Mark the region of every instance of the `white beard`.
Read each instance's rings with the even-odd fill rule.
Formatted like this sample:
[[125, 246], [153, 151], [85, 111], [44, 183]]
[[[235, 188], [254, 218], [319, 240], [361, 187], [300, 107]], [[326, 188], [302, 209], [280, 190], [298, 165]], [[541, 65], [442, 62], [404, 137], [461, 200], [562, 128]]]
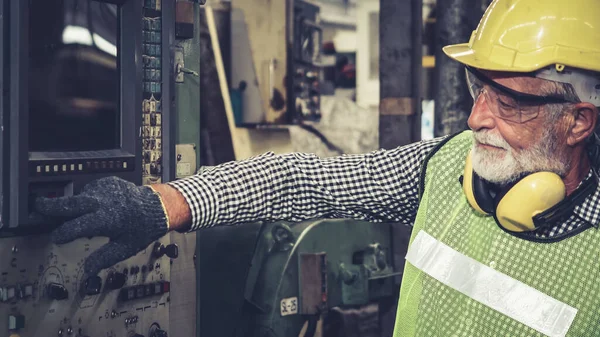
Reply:
[[[472, 152], [472, 158], [473, 170], [483, 179], [493, 183], [502, 184], [507, 184], [512, 182], [519, 178], [522, 174], [544, 171], [549, 171], [557, 174], [562, 177], [568, 170], [568, 163], [564, 156], [557, 151], [557, 142], [551, 130], [547, 130], [537, 143], [528, 149], [517, 152], [513, 150], [507, 142], [499, 135], [486, 131], [473, 132], [473, 140], [474, 144]], [[479, 143], [491, 145], [502, 149], [486, 149], [476, 145]]]

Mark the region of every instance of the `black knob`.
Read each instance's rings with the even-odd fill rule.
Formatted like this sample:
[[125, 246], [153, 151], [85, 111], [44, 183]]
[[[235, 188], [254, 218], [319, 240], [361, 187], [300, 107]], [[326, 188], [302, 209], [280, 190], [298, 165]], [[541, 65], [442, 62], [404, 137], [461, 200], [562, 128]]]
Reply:
[[163, 256], [164, 255], [163, 251], [164, 247], [160, 242], [156, 242], [154, 246], [152, 255], [156, 258], [159, 258]]
[[56, 283], [49, 283], [46, 290], [48, 298], [52, 300], [63, 300], [68, 298], [68, 291], [62, 284]]
[[151, 336], [152, 337], [168, 337], [168, 335], [166, 331], [159, 329], [155, 329], [157, 330], [154, 330]]
[[178, 257], [178, 246], [175, 244], [170, 244], [166, 246], [158, 242], [154, 245], [153, 254], [155, 258], [159, 258], [163, 256], [163, 255], [167, 255], [169, 258], [174, 259]]
[[106, 287], [111, 290], [114, 290], [122, 288], [125, 285], [126, 281], [126, 276], [124, 273], [116, 272], [110, 272], [108, 276], [106, 282]]
[[101, 290], [102, 286], [102, 279], [98, 276], [91, 276], [86, 279], [86, 280], [83, 287], [84, 294], [89, 296], [99, 294]]
[[178, 246], [175, 244], [170, 244], [165, 247], [165, 256], [166, 254], [169, 258], [174, 259], [178, 257]]

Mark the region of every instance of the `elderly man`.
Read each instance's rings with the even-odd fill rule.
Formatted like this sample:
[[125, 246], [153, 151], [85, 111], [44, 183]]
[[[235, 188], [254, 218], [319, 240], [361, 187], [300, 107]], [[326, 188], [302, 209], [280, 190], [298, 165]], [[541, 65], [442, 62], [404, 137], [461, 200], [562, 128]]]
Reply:
[[244, 161], [227, 163], [190, 178], [152, 187], [137, 187], [113, 177], [90, 184], [79, 196], [50, 200], [38, 200], [37, 207], [44, 215], [73, 217], [54, 232], [54, 242], [63, 243], [85, 236], [109, 236], [112, 241], [89, 257], [84, 268], [92, 274], [134, 254], [170, 230], [184, 231], [257, 220], [300, 220], [318, 217], [337, 217], [402, 222], [414, 226], [401, 291], [394, 336], [566, 336], [600, 336], [600, 230], [600, 194], [594, 165], [598, 160], [594, 135], [600, 101], [600, 4], [597, 0], [555, 1], [527, 0], [496, 0], [491, 4], [468, 43], [445, 47], [446, 55], [464, 64], [474, 104], [468, 123], [471, 130], [454, 136], [366, 154], [323, 159], [308, 154], [266, 155]]

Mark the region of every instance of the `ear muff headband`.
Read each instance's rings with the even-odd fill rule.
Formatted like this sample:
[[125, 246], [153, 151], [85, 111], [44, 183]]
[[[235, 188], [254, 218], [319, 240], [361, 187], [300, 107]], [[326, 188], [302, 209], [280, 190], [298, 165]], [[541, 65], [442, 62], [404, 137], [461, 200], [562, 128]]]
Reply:
[[486, 185], [486, 182], [473, 172], [471, 155], [470, 152], [466, 159], [463, 181], [463, 190], [468, 202], [476, 211], [482, 215], [489, 215], [493, 213], [495, 208], [495, 202]]

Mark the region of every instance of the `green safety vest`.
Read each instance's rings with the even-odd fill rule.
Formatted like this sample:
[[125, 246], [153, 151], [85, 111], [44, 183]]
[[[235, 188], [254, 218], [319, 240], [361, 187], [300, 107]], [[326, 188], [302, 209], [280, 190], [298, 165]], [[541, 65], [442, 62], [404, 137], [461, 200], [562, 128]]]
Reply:
[[499, 228], [492, 216], [479, 216], [466, 201], [459, 179], [463, 173], [466, 156], [472, 146], [472, 132], [466, 131], [448, 140], [430, 157], [425, 166], [424, 189], [411, 238], [402, 282], [394, 332], [394, 336], [467, 336], [471, 337], [498, 336], [600, 336], [600, 232], [593, 227], [556, 242], [535, 242], [515, 237]]

